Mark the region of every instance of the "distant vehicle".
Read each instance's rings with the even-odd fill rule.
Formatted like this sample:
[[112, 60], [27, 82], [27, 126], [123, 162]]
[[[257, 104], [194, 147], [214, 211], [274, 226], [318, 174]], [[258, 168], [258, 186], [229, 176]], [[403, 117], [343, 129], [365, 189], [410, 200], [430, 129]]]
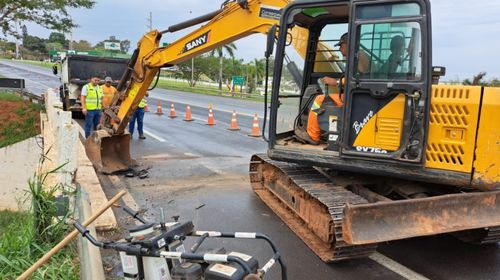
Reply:
[[[60, 96], [64, 111], [72, 111], [75, 118], [82, 117], [80, 98], [81, 91], [84, 85], [88, 83], [91, 76], [95, 75], [99, 76], [103, 81], [106, 76], [112, 77], [115, 86], [127, 68], [128, 59], [114, 58], [108, 58], [80, 55], [68, 55], [63, 57], [61, 63], [61, 77]], [[57, 74], [57, 70], [54, 70], [54, 74]]]

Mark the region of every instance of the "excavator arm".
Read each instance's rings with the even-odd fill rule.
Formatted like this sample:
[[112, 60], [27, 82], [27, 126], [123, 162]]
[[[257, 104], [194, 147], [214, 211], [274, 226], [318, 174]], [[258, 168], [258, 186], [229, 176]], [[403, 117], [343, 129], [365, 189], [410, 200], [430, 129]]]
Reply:
[[[140, 41], [130, 61], [128, 70], [124, 74], [118, 86], [119, 93], [115, 97], [110, 108], [105, 110], [103, 120], [99, 130], [95, 131], [85, 143], [87, 155], [99, 171], [107, 173], [128, 169], [132, 162], [130, 155], [130, 136], [127, 132], [126, 128], [130, 118], [155, 78], [159, 73], [161, 67], [173, 66], [229, 43], [255, 33], [267, 33], [271, 26], [278, 23], [282, 8], [291, 1], [285, 0], [234, 0], [224, 2], [219, 10], [197, 18], [172, 26], [163, 31], [154, 30], [144, 35]], [[163, 34], [174, 32], [204, 22], [208, 22], [194, 31], [165, 47], [159, 47], [160, 41]], [[299, 53], [305, 54], [306, 45], [295, 46]]]

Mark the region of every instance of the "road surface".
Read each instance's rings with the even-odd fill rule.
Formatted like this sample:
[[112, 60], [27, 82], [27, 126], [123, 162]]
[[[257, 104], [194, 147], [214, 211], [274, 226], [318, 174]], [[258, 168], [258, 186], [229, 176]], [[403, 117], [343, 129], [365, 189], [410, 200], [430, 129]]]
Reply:
[[[151, 112], [145, 117], [146, 140], [140, 140], [135, 137], [132, 141], [132, 153], [142, 168], [149, 168], [150, 176], [144, 180], [119, 176], [100, 178], [110, 195], [119, 187], [126, 187], [142, 209], [150, 209], [145, 216], [151, 219], [158, 219], [160, 207], [164, 208], [168, 216], [180, 215], [182, 220], [192, 220], [198, 229], [228, 231], [257, 231], [265, 233], [275, 239], [288, 265], [290, 280], [351, 279], [500, 279], [500, 244], [480, 247], [463, 243], [448, 235], [418, 238], [381, 244], [377, 254], [365, 259], [345, 261], [333, 264], [324, 264], [251, 192], [247, 171], [251, 154], [265, 152], [267, 145], [261, 138], [247, 137], [251, 127], [251, 116], [257, 112], [261, 117], [263, 108], [262, 103], [156, 89], [151, 94], [150, 102], [152, 111], [156, 110], [156, 102], [161, 99], [165, 115], [159, 116]], [[43, 87], [56, 87], [58, 82], [49, 69], [7, 61], [0, 61], [0, 75], [11, 77], [25, 77], [29, 89], [37, 91]], [[238, 243], [220, 239], [220, 243], [209, 241], [205, 247], [216, 247], [221, 244], [227, 249], [239, 251], [257, 256], [262, 265], [271, 252], [267, 247], [258, 241], [250, 241]], [[232, 110], [238, 110], [241, 132], [232, 132], [227, 130]], [[217, 125], [210, 127], [205, 124], [208, 104], [213, 104]], [[191, 105], [195, 122], [187, 123], [182, 120], [185, 104]], [[176, 107], [179, 118], [171, 119], [167, 117], [169, 106], [173, 101]], [[279, 270], [274, 268], [267, 279], [279, 279]]]

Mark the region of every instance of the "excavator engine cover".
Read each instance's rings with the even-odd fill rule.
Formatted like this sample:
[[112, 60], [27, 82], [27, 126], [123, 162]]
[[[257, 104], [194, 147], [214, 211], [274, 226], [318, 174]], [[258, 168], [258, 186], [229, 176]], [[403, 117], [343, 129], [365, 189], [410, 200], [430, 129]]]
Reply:
[[86, 153], [90, 160], [99, 172], [106, 174], [111, 174], [118, 171], [128, 170], [132, 164], [132, 160], [130, 154], [130, 141], [131, 137], [128, 132], [120, 135], [110, 135], [106, 130], [98, 130], [93, 132], [85, 142], [85, 147]]

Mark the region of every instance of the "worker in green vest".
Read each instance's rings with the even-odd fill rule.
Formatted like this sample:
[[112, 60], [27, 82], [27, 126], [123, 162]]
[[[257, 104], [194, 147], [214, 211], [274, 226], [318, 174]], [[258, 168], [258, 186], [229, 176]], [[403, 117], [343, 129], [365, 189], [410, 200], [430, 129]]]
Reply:
[[133, 136], [135, 123], [137, 120], [137, 127], [139, 134], [139, 139], [147, 139], [144, 135], [143, 127], [143, 123], [145, 111], [144, 107], [147, 105], [147, 101], [146, 97], [150, 94], [146, 93], [146, 96], [144, 96], [138, 106], [138, 107], [132, 116], [129, 123], [129, 131], [131, 135], [132, 138]]
[[98, 76], [93, 76], [88, 84], [83, 86], [80, 99], [82, 107], [82, 111], [85, 116], [85, 137], [87, 138], [90, 136], [91, 130], [96, 130], [101, 118], [101, 113], [103, 93], [102, 89], [99, 85], [100, 80]]

